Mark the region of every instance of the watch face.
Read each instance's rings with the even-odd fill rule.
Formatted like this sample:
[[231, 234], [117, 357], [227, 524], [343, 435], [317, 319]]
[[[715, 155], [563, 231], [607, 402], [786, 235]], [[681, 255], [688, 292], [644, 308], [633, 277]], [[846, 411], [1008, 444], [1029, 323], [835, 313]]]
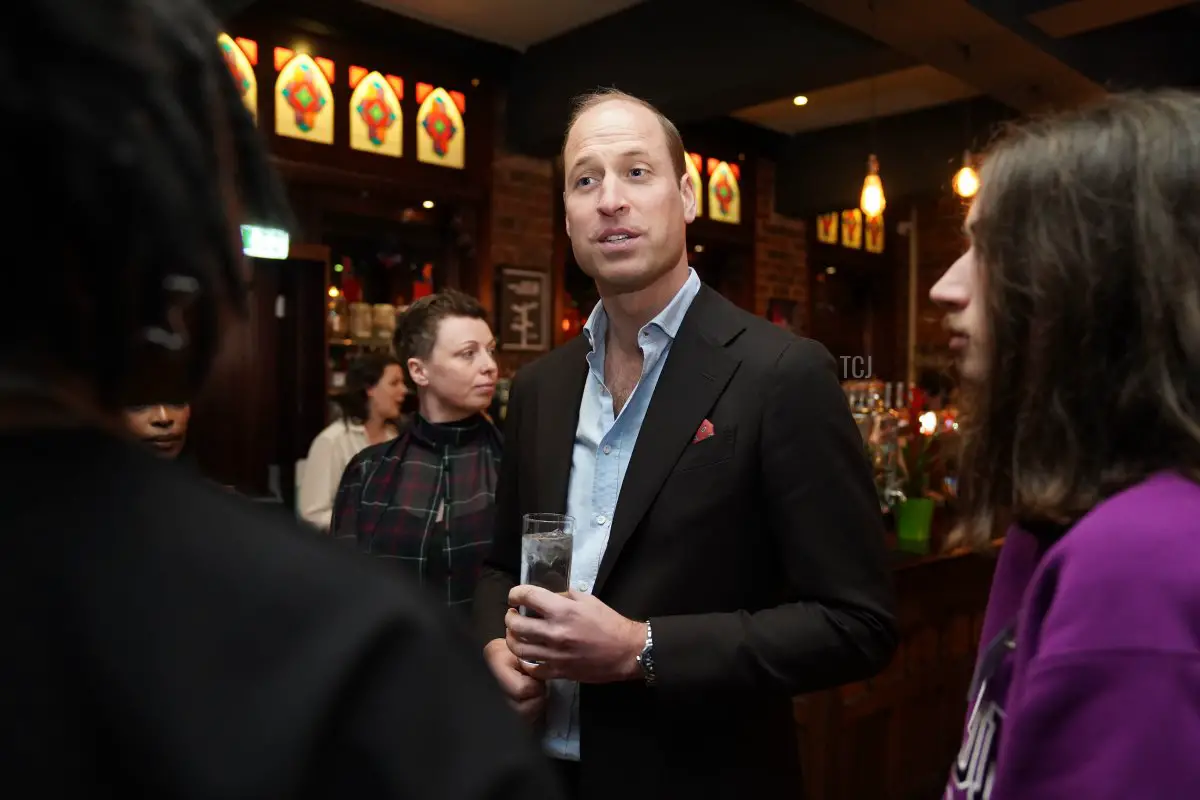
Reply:
[[653, 645], [653, 639], [652, 632], [648, 624], [646, 641], [641, 652], [636, 659], [637, 664], [641, 667], [644, 677], [647, 683], [652, 683], [654, 678]]

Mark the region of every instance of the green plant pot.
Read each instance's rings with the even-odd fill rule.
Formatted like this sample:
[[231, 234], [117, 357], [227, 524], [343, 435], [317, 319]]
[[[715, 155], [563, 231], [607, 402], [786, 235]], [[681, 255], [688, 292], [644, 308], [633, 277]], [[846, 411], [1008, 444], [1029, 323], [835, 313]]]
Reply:
[[931, 529], [934, 510], [934, 501], [929, 498], [914, 498], [900, 503], [896, 512], [896, 527], [899, 550], [925, 555], [930, 552]]

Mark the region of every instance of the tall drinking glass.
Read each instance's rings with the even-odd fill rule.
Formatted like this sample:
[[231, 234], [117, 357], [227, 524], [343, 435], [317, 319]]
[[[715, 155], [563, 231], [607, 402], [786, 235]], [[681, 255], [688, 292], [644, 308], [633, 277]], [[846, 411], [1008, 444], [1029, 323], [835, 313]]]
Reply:
[[[540, 513], [524, 515], [521, 554], [521, 583], [540, 587], [556, 593], [567, 593], [570, 581], [573, 547], [574, 518], [566, 515]], [[523, 606], [520, 611], [524, 615], [531, 615]]]

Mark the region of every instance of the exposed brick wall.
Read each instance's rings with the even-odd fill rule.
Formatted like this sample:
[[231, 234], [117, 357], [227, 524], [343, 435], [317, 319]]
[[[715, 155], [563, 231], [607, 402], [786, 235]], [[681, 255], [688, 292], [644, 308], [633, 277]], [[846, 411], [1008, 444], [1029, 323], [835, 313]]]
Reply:
[[[502, 265], [549, 272], [553, 263], [554, 173], [552, 161], [510, 154], [500, 146], [495, 152], [493, 164], [493, 180], [491, 197], [489, 253], [493, 274]], [[508, 375], [535, 358], [536, 354], [514, 353], [499, 353], [502, 374]], [[551, 281], [551, 302], [556, 281]]]
[[498, 151], [494, 157], [491, 218], [491, 255], [493, 265], [504, 264], [548, 271], [552, 260], [553, 238], [554, 183], [553, 166], [550, 161]]
[[950, 191], [918, 201], [918, 290], [917, 313], [917, 369], [944, 367], [950, 363], [949, 335], [941, 326], [943, 313], [929, 298], [929, 291], [950, 265], [964, 252], [965, 244], [962, 227], [967, 205]]
[[775, 298], [797, 301], [798, 321], [802, 331], [807, 328], [808, 289], [809, 285], [807, 259], [806, 227], [804, 221], [779, 215], [775, 211], [775, 165], [768, 161], [759, 161], [757, 175], [756, 220], [754, 263], [754, 312], [760, 316], [765, 314], [770, 299]]

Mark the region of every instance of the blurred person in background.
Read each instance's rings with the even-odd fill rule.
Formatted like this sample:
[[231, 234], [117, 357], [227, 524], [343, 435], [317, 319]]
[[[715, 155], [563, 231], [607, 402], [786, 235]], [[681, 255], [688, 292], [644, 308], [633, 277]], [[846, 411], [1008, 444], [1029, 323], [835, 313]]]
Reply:
[[162, 457], [173, 460], [181, 458], [186, 453], [188, 426], [191, 414], [190, 403], [177, 401], [130, 405], [123, 408], [126, 422], [134, 436], [146, 444]]
[[943, 307], [964, 386], [958, 509], [966, 539], [983, 548], [1008, 528], [990, 590], [963, 744], [946, 788], [946, 800], [1115, 800], [1200, 797], [1200, 474], [1200, 95], [1164, 92], [1110, 97], [1098, 105], [1030, 122], [1009, 132], [984, 159], [979, 192], [965, 221], [970, 247], [934, 286], [930, 296]]
[[417, 397], [417, 412], [399, 438], [362, 450], [346, 469], [334, 504], [333, 535], [411, 575], [444, 604], [468, 612], [492, 533], [495, 493], [502, 442], [501, 434], [486, 415], [495, 393], [498, 370], [494, 355], [495, 341], [483, 306], [475, 299], [452, 289], [416, 300], [398, 320], [393, 348]]
[[0, 662], [0, 704], [8, 721], [0, 735], [0, 771], [11, 786], [35, 786], [46, 797], [539, 799], [554, 795], [540, 754], [500, 696], [474, 645], [457, 637], [444, 611], [409, 584], [300, 531], [299, 523], [220, 489], [130, 440], [121, 410], [150, 396], [192, 397], [204, 378], [225, 327], [248, 306], [238, 223], [284, 222], [282, 195], [261, 140], [219, 53], [216, 22], [197, 0], [41, 0], [7, 8], [0, 32], [0, 161], [6, 185], [20, 187], [23, 198], [0, 218], [6, 240], [39, 242], [39, 268], [12, 271], [6, 290], [59, 305], [50, 325], [41, 302], [13, 303], [0, 318], [0, 530], [5, 547], [0, 570], [5, 657]]
[[402, 367], [394, 356], [382, 354], [362, 354], [354, 360], [347, 371], [345, 388], [334, 398], [343, 415], [324, 429], [313, 441], [304, 464], [299, 491], [299, 513], [302, 519], [323, 530], [329, 530], [334, 500], [344, 471], [354, 456], [367, 447], [393, 440], [405, 422], [402, 418], [402, 407], [408, 392]]

